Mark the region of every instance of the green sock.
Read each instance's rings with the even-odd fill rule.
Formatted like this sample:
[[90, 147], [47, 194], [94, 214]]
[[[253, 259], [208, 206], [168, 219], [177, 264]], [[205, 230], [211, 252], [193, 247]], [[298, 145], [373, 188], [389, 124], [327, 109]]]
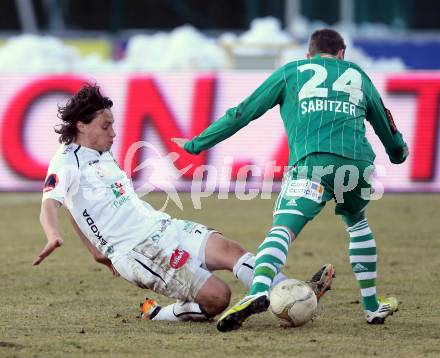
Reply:
[[375, 241], [366, 219], [364, 219], [347, 229], [350, 236], [349, 256], [352, 269], [355, 274], [357, 280], [361, 291], [363, 310], [376, 311], [379, 306], [376, 295], [376, 264], [377, 258]]
[[291, 242], [291, 237], [289, 232], [286, 228], [277, 226], [271, 229], [263, 242], [259, 247], [257, 251], [254, 269], [254, 276], [252, 284], [249, 290], [249, 294], [253, 295], [261, 292], [268, 291], [272, 284], [274, 278], [286, 261], [289, 246]]

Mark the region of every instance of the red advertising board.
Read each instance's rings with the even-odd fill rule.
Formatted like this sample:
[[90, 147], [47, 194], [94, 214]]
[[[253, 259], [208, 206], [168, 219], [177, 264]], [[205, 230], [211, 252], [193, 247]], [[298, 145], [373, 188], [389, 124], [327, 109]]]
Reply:
[[[244, 173], [252, 186], [261, 187], [269, 166], [280, 165], [280, 170], [274, 170], [275, 180], [280, 180], [288, 155], [287, 146], [282, 123], [276, 107], [235, 135], [209, 151], [198, 156], [193, 156], [181, 151], [169, 139], [173, 137], [191, 137], [198, 134], [210, 123], [221, 116], [228, 108], [236, 105], [263, 81], [269, 73], [224, 71], [213, 73], [194, 73], [63, 75], [0, 75], [0, 191], [41, 190], [49, 160], [59, 145], [53, 127], [60, 121], [57, 117], [57, 105], [62, 103], [86, 81], [98, 83], [106, 95], [112, 98], [114, 105], [115, 128], [117, 135], [113, 149], [115, 156], [138, 184], [147, 181], [152, 169], [134, 170], [150, 158], [152, 166], [160, 158], [161, 169], [179, 190], [189, 190], [194, 176], [200, 177], [200, 167], [204, 165], [212, 169], [204, 180], [218, 188], [225, 185], [225, 167], [233, 183], [239, 173]], [[440, 191], [440, 177], [438, 162], [439, 110], [440, 72], [411, 72], [400, 74], [374, 73], [369, 75], [382, 94], [385, 105], [392, 111], [397, 127], [402, 131], [412, 154], [403, 165], [391, 165], [381, 144], [368, 124], [368, 138], [377, 154], [376, 164], [378, 178], [387, 191]], [[137, 150], [133, 149], [133, 143], [140, 143]]]

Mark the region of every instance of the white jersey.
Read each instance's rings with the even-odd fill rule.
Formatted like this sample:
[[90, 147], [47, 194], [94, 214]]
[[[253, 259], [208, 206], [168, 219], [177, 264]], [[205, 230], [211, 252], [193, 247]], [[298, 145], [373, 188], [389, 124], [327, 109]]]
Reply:
[[135, 192], [131, 181], [126, 174], [118, 165], [109, 151], [102, 153], [95, 150], [74, 144], [61, 146], [52, 159], [49, 166], [43, 192], [43, 200], [50, 198], [58, 201], [67, 207], [82, 232], [99, 251], [111, 260], [115, 261], [154, 233], [162, 230], [168, 225], [170, 217], [165, 213], [154, 210], [151, 206], [140, 199]]

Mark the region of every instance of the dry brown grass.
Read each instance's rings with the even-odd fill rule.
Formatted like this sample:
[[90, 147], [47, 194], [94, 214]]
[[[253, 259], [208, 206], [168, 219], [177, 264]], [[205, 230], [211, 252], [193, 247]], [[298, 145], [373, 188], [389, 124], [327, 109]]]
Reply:
[[[1, 194], [0, 299], [0, 357], [139, 357], [233, 357], [237, 356], [260, 357], [359, 357], [364, 356], [397, 357], [440, 357], [440, 313], [438, 300], [440, 275], [439, 195], [390, 195], [369, 205], [368, 218], [378, 244], [378, 289], [381, 294], [394, 294], [402, 301], [401, 309], [382, 326], [367, 326], [358, 301], [359, 293], [347, 259], [348, 240], [340, 219], [334, 217], [332, 204], [305, 229], [291, 250], [285, 272], [292, 277], [305, 278], [315, 271], [321, 263], [332, 262], [336, 266], [337, 276], [332, 291], [322, 300], [318, 320], [296, 329], [281, 329], [269, 313], [251, 318], [241, 330], [225, 334], [217, 333], [214, 323], [166, 323], [142, 321], [136, 318], [138, 304], [147, 293], [119, 279], [113, 279], [106, 269], [94, 263], [68, 226], [66, 218], [62, 219], [62, 231], [65, 236], [65, 245], [54, 253], [41, 267], [32, 267], [30, 263], [46, 242], [38, 222], [38, 196], [27, 194]], [[178, 217], [190, 219], [215, 227], [254, 251], [270, 224], [273, 200], [247, 201], [206, 199], [201, 211], [192, 209], [188, 196], [183, 196], [184, 213], [173, 207], [168, 211]], [[233, 302], [241, 297], [245, 291], [230, 273], [219, 273], [233, 288]], [[149, 197], [151, 204], [162, 204], [163, 197], [157, 193]], [[158, 297], [163, 304], [171, 301]]]

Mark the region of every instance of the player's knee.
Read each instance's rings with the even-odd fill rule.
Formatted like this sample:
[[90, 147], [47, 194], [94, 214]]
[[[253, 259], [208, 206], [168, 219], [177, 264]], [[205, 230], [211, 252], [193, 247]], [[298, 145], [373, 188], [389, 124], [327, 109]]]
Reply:
[[214, 316], [224, 311], [228, 306], [230, 302], [231, 296], [231, 291], [228, 285], [222, 281], [220, 279], [212, 293], [211, 297], [208, 300], [208, 304], [210, 313]]
[[289, 231], [291, 235], [293, 241], [298, 236], [305, 226], [311, 219], [311, 217], [301, 215], [293, 214], [279, 214], [274, 216], [273, 226], [272, 229], [279, 227], [283, 228]]
[[350, 227], [365, 219], [365, 215], [364, 212], [360, 212], [354, 213], [345, 212], [342, 214], [342, 218], [345, 224], [349, 227]]
[[224, 282], [216, 277], [212, 276], [206, 286], [198, 296], [198, 303], [201, 305], [208, 316], [212, 317], [224, 311], [228, 306], [230, 302], [231, 295], [231, 291], [228, 285]]
[[231, 297], [231, 291], [229, 287], [226, 283], [222, 282], [221, 283], [221, 289], [219, 286], [219, 292], [218, 296], [213, 303], [213, 309], [214, 309], [216, 313], [214, 314], [218, 314], [224, 311], [229, 305]]

